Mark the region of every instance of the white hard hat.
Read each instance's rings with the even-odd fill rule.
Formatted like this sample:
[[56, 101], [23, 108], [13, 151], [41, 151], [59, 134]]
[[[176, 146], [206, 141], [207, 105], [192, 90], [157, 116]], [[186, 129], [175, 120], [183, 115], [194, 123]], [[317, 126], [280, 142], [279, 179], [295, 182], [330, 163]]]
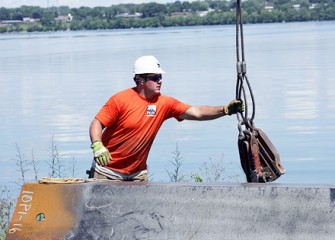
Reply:
[[159, 61], [153, 56], [149, 55], [150, 56], [143, 56], [139, 58], [135, 61], [134, 68], [133, 70], [135, 74], [139, 74], [156, 73], [165, 73], [161, 68]]

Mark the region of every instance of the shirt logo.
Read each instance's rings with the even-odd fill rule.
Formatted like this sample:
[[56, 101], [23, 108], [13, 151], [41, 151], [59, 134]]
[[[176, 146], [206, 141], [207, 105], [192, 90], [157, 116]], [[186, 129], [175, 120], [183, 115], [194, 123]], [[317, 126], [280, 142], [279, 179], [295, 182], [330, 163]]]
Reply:
[[147, 116], [155, 116], [156, 114], [156, 105], [148, 105], [147, 108]]

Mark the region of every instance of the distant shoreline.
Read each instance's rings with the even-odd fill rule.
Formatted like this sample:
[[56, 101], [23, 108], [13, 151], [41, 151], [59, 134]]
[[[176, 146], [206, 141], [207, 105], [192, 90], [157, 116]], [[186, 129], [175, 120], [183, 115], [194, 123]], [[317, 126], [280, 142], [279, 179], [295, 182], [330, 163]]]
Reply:
[[[0, 8], [0, 33], [11, 32], [37, 32], [60, 31], [125, 29], [171, 27], [198, 26], [223, 25], [231, 25], [236, 23], [236, 1], [206, 1], [183, 2], [177, 1], [173, 3], [160, 4], [155, 2], [138, 4], [123, 4], [113, 5], [109, 7], [96, 7], [92, 8], [86, 7], [74, 8], [70, 8], [66, 6], [43, 8], [32, 6], [24, 6], [12, 9]], [[327, 3], [315, 3], [310, 0], [298, 2], [294, 4], [289, 2], [280, 4], [269, 1], [265, 3], [261, 3], [251, 0], [243, 2], [243, 23], [248, 24], [294, 22], [321, 21], [330, 21], [335, 20], [335, 3], [331, 4]]]

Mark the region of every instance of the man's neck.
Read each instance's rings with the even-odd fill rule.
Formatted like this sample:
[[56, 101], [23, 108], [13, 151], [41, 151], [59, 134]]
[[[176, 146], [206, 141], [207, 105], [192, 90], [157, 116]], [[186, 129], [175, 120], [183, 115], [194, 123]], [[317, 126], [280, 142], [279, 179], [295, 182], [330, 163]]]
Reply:
[[137, 87], [136, 90], [140, 96], [141, 96], [146, 99], [150, 100], [154, 98], [155, 98], [156, 94], [150, 94], [146, 93], [144, 89], [140, 87]]

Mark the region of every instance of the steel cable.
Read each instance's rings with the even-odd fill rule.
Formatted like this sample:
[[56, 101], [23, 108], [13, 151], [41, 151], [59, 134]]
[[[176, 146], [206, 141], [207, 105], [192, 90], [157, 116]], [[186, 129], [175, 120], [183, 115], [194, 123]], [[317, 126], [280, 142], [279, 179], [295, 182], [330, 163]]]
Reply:
[[[241, 136], [243, 137], [242, 125], [244, 125], [246, 130], [253, 130], [253, 122], [255, 115], [255, 101], [252, 89], [246, 73], [246, 64], [244, 50], [243, 24], [241, 0], [237, 0], [236, 13], [236, 43], [237, 71], [236, 94], [236, 99], [243, 100], [245, 105], [245, 109], [244, 113], [237, 113], [238, 124]], [[248, 108], [248, 99], [250, 99], [252, 106], [252, 110], [251, 117], [249, 117]], [[247, 91], [249, 92], [250, 96], [247, 96]]]

